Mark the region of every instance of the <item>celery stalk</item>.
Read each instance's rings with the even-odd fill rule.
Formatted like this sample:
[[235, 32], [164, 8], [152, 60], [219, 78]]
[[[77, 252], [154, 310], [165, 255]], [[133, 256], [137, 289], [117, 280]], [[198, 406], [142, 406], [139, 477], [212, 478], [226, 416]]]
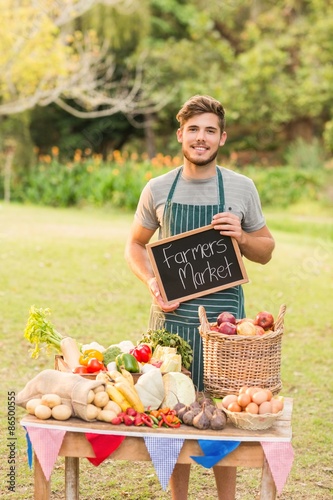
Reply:
[[38, 358], [44, 343], [48, 354], [53, 347], [58, 351], [60, 351], [60, 344], [63, 337], [60, 333], [56, 331], [52, 324], [47, 320], [47, 316], [51, 314], [51, 313], [49, 308], [44, 309], [31, 306], [28, 321], [24, 333], [24, 337], [32, 344], [34, 344], [34, 349], [31, 350], [31, 357], [35, 359]]

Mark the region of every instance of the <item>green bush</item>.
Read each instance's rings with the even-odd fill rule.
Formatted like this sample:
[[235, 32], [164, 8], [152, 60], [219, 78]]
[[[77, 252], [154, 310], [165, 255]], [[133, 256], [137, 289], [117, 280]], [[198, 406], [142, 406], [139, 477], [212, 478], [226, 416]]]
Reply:
[[[60, 163], [57, 157], [44, 157], [32, 168], [23, 175], [13, 178], [11, 197], [12, 201], [48, 206], [63, 207], [87, 205], [96, 206], [110, 205], [119, 208], [134, 209], [137, 204], [141, 191], [149, 179], [168, 171], [176, 165], [180, 165], [180, 159], [160, 156], [150, 161], [145, 158], [128, 158], [115, 151], [114, 157], [107, 161], [103, 161], [100, 157], [83, 158], [79, 156], [72, 162], [65, 164]], [[253, 179], [260, 194], [263, 206], [282, 207], [288, 206], [305, 200], [318, 201], [323, 194], [327, 172], [322, 168], [301, 168], [295, 165], [286, 167], [244, 167], [240, 171]], [[0, 192], [4, 190], [0, 184]]]
[[310, 141], [306, 141], [300, 137], [288, 146], [285, 156], [286, 164], [292, 167], [297, 169], [308, 170], [319, 170], [323, 169], [324, 165], [325, 157], [324, 150], [317, 138]]
[[326, 175], [324, 171], [311, 170], [301, 170], [291, 167], [265, 167], [257, 168], [251, 167], [243, 170], [243, 173], [253, 179], [260, 195], [261, 201], [263, 206], [280, 207], [284, 207], [295, 204], [301, 201], [318, 201], [323, 191]]

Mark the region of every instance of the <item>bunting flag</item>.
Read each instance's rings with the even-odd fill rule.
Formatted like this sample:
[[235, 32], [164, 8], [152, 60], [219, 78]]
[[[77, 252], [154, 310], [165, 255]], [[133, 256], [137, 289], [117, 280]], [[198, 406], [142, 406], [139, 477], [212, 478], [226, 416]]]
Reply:
[[199, 464], [206, 468], [210, 468], [217, 464], [221, 460], [239, 446], [240, 441], [228, 441], [206, 440], [198, 440], [198, 443], [202, 450], [205, 456], [191, 456], [191, 458]]
[[125, 438], [125, 436], [121, 436], [90, 433], [85, 433], [86, 438], [90, 443], [92, 447], [95, 454], [95, 458], [91, 457], [86, 457], [93, 465], [97, 466], [110, 456], [119, 446]]
[[56, 462], [61, 445], [66, 432], [65, 430], [49, 429], [33, 427], [27, 427], [27, 431], [33, 447], [46, 479], [48, 481], [52, 472], [55, 461]]
[[291, 443], [279, 442], [261, 442], [262, 447], [264, 451], [266, 459], [269, 465], [276, 487], [278, 494], [281, 494], [291, 469], [293, 463], [294, 457], [294, 452]]
[[24, 427], [26, 434], [27, 449], [28, 463], [29, 467], [31, 470], [33, 463], [33, 451], [31, 441], [26, 427]]
[[177, 438], [171, 439], [147, 436], [144, 436], [145, 443], [163, 490], [166, 490], [172, 473], [185, 439]]

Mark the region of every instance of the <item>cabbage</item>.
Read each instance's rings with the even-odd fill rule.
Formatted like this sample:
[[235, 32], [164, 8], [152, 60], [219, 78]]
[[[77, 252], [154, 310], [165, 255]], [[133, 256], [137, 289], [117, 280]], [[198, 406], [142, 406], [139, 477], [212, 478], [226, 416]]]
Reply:
[[163, 359], [163, 363], [160, 367], [160, 369], [162, 373], [175, 372], [181, 372], [181, 355], [177, 354], [167, 354], [161, 359]]
[[155, 368], [143, 374], [139, 377], [135, 385], [135, 388], [145, 408], [145, 410], [150, 409], [158, 409], [163, 401], [164, 397], [164, 386], [161, 372], [159, 368]]
[[194, 385], [190, 377], [180, 372], [170, 372], [163, 375], [163, 381], [165, 396], [163, 406], [167, 407], [172, 408], [179, 402], [188, 405], [192, 404], [196, 399], [196, 393]]

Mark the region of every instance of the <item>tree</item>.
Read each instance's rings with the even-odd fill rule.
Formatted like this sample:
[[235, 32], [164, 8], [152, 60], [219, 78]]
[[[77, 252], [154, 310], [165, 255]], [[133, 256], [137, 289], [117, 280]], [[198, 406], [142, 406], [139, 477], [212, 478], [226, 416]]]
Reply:
[[[251, 2], [240, 0], [221, 2], [217, 0], [168, 1], [152, 0], [155, 17], [152, 21], [152, 51], [158, 62], [166, 67], [165, 74], [172, 82], [177, 81], [178, 91], [177, 97], [182, 101], [193, 93], [209, 93], [222, 101], [227, 111], [227, 123], [238, 149], [274, 150], [279, 149], [283, 150], [286, 144], [300, 136], [308, 141], [315, 137], [321, 137], [324, 129], [328, 143], [329, 127], [324, 124], [332, 122], [333, 96], [333, 39], [331, 35], [333, 28], [333, 3], [320, 0], [258, 0]], [[235, 147], [229, 140], [224, 150]]]
[[112, 54], [107, 43], [99, 44], [96, 34], [93, 30], [83, 32], [73, 29], [73, 21], [97, 3], [103, 3], [118, 9], [125, 8], [127, 13], [140, 6], [138, 0], [66, 0], [25, 1], [8, 0], [0, 13], [2, 32], [0, 43], [0, 115], [20, 113], [37, 105], [46, 106], [54, 102], [68, 112], [80, 118], [93, 118], [122, 112], [126, 115], [141, 114], [149, 114], [165, 104], [161, 100], [157, 103], [152, 101], [151, 88], [145, 88], [142, 79], [144, 63], [144, 57], [140, 57], [133, 66], [133, 70], [123, 74], [122, 78], [114, 78], [116, 68]]

